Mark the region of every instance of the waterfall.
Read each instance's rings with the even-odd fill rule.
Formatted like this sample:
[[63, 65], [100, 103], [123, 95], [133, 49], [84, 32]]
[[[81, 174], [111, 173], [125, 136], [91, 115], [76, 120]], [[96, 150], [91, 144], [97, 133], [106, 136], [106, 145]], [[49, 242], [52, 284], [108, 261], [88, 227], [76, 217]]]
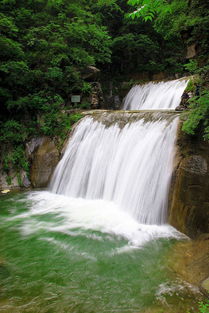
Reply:
[[[53, 192], [69, 196], [74, 198], [95, 199], [101, 199], [114, 202], [122, 209], [127, 212], [139, 222], [149, 224], [161, 224], [166, 222], [166, 213], [168, 192], [172, 169], [172, 163], [174, 152], [174, 143], [178, 119], [177, 114], [161, 113], [154, 112], [150, 113], [115, 113], [103, 115], [96, 119], [89, 117], [84, 118], [76, 128], [63, 157], [56, 169], [51, 184], [51, 189]], [[115, 122], [111, 122], [115, 117]]]
[[137, 85], [132, 88], [127, 95], [124, 100], [123, 109], [126, 110], [149, 110], [175, 109], [180, 103], [182, 95], [186, 87], [188, 82], [188, 78], [183, 79], [164, 82], [150, 82], [146, 84], [142, 85]]
[[101, 206], [101, 211], [105, 209], [104, 203], [111, 203], [140, 224], [157, 225], [165, 224], [167, 220], [167, 206], [172, 167], [175, 150], [175, 138], [178, 122], [178, 114], [173, 109], [178, 106], [183, 92], [187, 84], [187, 79], [156, 83], [151, 82], [145, 85], [133, 87], [126, 97], [124, 105], [124, 109], [149, 109], [149, 111], [129, 112], [125, 111], [96, 113], [91, 116], [87, 116], [78, 124], [70, 138], [63, 157], [57, 167], [51, 180], [50, 189], [53, 193], [84, 201], [89, 204], [93, 201], [98, 204], [104, 202]]

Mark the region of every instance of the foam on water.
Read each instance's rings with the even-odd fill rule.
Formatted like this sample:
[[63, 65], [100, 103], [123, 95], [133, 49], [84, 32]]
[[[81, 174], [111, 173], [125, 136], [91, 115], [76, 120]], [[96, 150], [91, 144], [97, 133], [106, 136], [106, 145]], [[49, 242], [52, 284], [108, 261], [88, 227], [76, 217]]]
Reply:
[[[168, 225], [145, 225], [138, 222], [126, 212], [122, 211], [117, 205], [112, 202], [101, 200], [91, 200], [71, 198], [64, 196], [42, 191], [43, 192], [34, 192], [29, 194], [28, 198], [31, 202], [31, 209], [24, 213], [16, 215], [14, 218], [22, 221], [21, 231], [24, 236], [30, 235], [36, 232], [56, 233], [57, 232], [66, 234], [72, 236], [73, 232], [76, 231], [76, 235], [81, 234], [86, 235], [84, 231], [88, 230], [97, 231], [108, 234], [114, 237], [115, 236], [127, 239], [132, 250], [133, 247], [139, 247], [143, 245], [147, 242], [153, 239], [164, 238], [174, 238], [181, 239], [186, 238], [172, 227]], [[36, 217], [47, 215], [51, 214], [55, 216], [54, 222], [50, 221], [38, 221]], [[44, 239], [53, 243], [51, 238]], [[90, 238], [95, 240], [94, 235]], [[113, 253], [121, 253], [116, 251]]]

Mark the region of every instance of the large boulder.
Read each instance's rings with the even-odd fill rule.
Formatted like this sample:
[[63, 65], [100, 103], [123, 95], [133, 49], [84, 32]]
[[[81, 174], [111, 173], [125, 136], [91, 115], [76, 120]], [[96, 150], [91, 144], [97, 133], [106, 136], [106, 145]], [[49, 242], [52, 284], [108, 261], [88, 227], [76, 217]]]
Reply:
[[176, 166], [173, 177], [170, 192], [169, 219], [170, 224], [177, 228], [179, 230], [192, 238], [196, 238], [203, 233], [209, 233], [209, 152], [209, 143], [204, 141], [201, 136], [193, 137], [188, 136], [181, 131], [181, 124], [177, 136], [177, 154], [175, 162]]
[[46, 187], [49, 182], [53, 172], [59, 160], [59, 152], [53, 140], [47, 137], [41, 137], [39, 138], [35, 138], [30, 141], [27, 145], [27, 151], [28, 155], [31, 160], [31, 165], [30, 176], [31, 182], [33, 187], [38, 188]]

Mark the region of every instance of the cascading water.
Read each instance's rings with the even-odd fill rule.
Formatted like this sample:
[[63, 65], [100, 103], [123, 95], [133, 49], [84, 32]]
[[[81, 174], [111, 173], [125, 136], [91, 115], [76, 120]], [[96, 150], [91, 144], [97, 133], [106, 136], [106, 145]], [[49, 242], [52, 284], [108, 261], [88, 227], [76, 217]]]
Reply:
[[137, 85], [132, 88], [127, 95], [124, 100], [123, 109], [126, 110], [150, 110], [175, 109], [180, 103], [182, 95], [186, 87], [188, 82], [188, 78], [183, 79], [164, 82], [150, 82], [146, 84], [142, 85]]
[[[78, 227], [101, 230], [105, 232], [113, 232], [126, 238], [138, 245], [154, 237], [162, 236], [176, 236], [176, 232], [170, 227], [166, 228], [152, 227], [158, 225], [166, 224], [166, 215], [168, 195], [173, 162], [175, 137], [178, 121], [178, 114], [172, 111], [157, 112], [156, 109], [173, 109], [179, 104], [181, 96], [187, 84], [187, 79], [157, 83], [152, 83], [132, 89], [127, 96], [124, 108], [137, 109], [135, 102], [140, 103], [139, 108], [152, 110], [148, 112], [126, 112], [104, 113], [95, 114], [91, 117], [87, 117], [78, 124], [69, 142], [63, 157], [56, 169], [50, 184], [50, 189], [53, 193], [63, 195], [76, 207], [75, 200], [78, 205], [76, 212], [71, 210], [68, 214], [72, 223]], [[86, 209], [85, 213], [81, 207]], [[151, 112], [154, 108], [156, 112]], [[93, 207], [97, 209], [92, 211]]]
[[[166, 222], [166, 217], [167, 199], [169, 184], [172, 171], [172, 163], [174, 151], [174, 143], [178, 117], [174, 115], [162, 113], [150, 113], [146, 114], [130, 114], [129, 119], [136, 120], [119, 127], [117, 122], [106, 128], [105, 121], [105, 117], [101, 117], [102, 121], [95, 121], [92, 117], [87, 117], [79, 124], [70, 140], [64, 155], [55, 172], [51, 185], [51, 191], [76, 198], [95, 199], [102, 199], [108, 201], [112, 201], [125, 211], [135, 218], [138, 222], [146, 224], [161, 224]], [[117, 113], [117, 118], [120, 122], [128, 116], [123, 114]], [[114, 114], [109, 114], [108, 119], [112, 120]]]

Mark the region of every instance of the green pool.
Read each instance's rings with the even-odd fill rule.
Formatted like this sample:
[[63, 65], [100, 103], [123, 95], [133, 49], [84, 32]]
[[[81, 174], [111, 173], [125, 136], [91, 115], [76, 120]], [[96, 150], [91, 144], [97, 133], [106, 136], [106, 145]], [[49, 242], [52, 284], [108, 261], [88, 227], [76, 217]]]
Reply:
[[109, 203], [102, 201], [91, 201], [80, 199], [73, 199], [43, 191], [37, 192], [19, 193], [0, 196], [0, 312], [25, 313], [63, 313], [150, 312], [186, 312], [188, 308], [193, 312], [195, 292], [190, 286], [180, 281], [169, 269], [166, 262], [168, 254], [180, 235], [168, 226], [160, 227], [147, 227], [139, 224]]

